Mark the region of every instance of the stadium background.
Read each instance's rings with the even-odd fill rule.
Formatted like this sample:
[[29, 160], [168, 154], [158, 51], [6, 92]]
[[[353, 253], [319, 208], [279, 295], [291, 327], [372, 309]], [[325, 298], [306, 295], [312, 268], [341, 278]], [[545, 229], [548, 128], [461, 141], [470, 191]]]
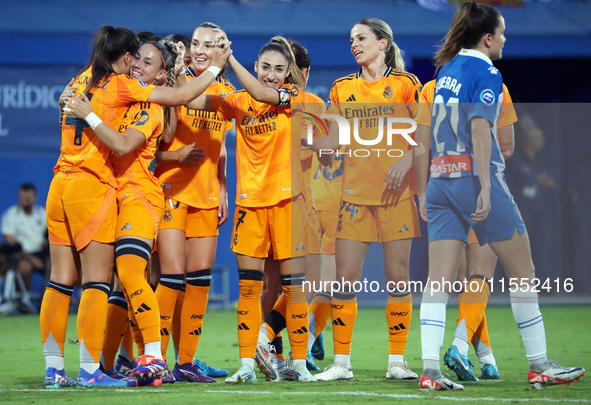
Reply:
[[[58, 123], [57, 100], [64, 86], [86, 61], [90, 53], [92, 33], [102, 25], [125, 26], [135, 31], [152, 31], [161, 35], [180, 33], [191, 36], [193, 29], [203, 21], [212, 21], [224, 27], [233, 43], [234, 56], [247, 67], [252, 65], [260, 48], [274, 35], [280, 34], [300, 42], [309, 49], [312, 59], [312, 69], [308, 90], [327, 100], [332, 81], [359, 69], [350, 53], [349, 32], [354, 23], [364, 17], [380, 17], [393, 28], [395, 41], [404, 52], [409, 71], [416, 74], [423, 84], [432, 79], [434, 71], [430, 61], [438, 43], [448, 30], [454, 9], [435, 10], [437, 1], [428, 2], [431, 8], [421, 6], [413, 1], [184, 1], [177, 0], [132, 2], [126, 1], [77, 2], [33, 0], [25, 3], [2, 1], [0, 19], [0, 107], [0, 213], [16, 202], [20, 183], [33, 181], [38, 187], [39, 203], [44, 204], [59, 151], [60, 136]], [[591, 138], [588, 131], [590, 116], [588, 103], [591, 97], [591, 3], [582, 1], [527, 1], [516, 7], [499, 7], [507, 24], [507, 40], [502, 60], [494, 64], [499, 68], [516, 104], [518, 108], [527, 108], [533, 121], [545, 131], [546, 142], [542, 155], [558, 186], [531, 206], [540, 210], [538, 221], [546, 231], [532, 234], [544, 247], [545, 256], [536, 263], [539, 277], [574, 278], [576, 291], [588, 294], [591, 290], [590, 254], [591, 250]], [[238, 292], [235, 258], [230, 248], [231, 222], [221, 228], [216, 265], [230, 268], [230, 299], [237, 300]], [[427, 261], [425, 237], [414, 242], [411, 263], [411, 279], [425, 280]], [[383, 263], [380, 246], [374, 244], [366, 260], [364, 277], [383, 282]], [[230, 213], [234, 207], [235, 161], [235, 136], [227, 140]], [[380, 301], [384, 295], [360, 296], [360, 301]], [[239, 88], [239, 83], [230, 75], [231, 82]]]

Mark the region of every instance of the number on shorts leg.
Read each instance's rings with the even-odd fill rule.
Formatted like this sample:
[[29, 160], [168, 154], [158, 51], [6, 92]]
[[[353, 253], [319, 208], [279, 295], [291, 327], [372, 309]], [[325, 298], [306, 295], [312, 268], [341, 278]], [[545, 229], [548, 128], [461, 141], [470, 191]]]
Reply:
[[353, 220], [356, 213], [359, 212], [359, 208], [358, 210], [355, 204], [348, 203], [346, 209], [346, 211], [351, 212], [350, 219]]
[[243, 210], [239, 210], [238, 212], [240, 216], [239, 217], [236, 224], [235, 232], [236, 232], [240, 224], [244, 222], [245, 214], [246, 216], [247, 212]]

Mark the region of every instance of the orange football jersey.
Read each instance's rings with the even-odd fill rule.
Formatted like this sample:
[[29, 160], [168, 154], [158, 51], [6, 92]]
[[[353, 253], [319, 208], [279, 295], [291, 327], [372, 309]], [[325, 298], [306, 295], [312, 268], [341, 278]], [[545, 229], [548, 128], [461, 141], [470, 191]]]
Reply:
[[[305, 92], [304, 97], [305, 101], [304, 105], [291, 105], [302, 114], [292, 112], [292, 133], [299, 133], [303, 136], [307, 137], [308, 125], [312, 125], [313, 135], [315, 138], [325, 136], [326, 123], [319, 117], [326, 112], [326, 106], [323, 100], [314, 94]], [[294, 197], [301, 193], [304, 197], [306, 201], [313, 203], [313, 198], [311, 184], [313, 160], [316, 153], [310, 150], [301, 150], [301, 138], [297, 136], [292, 136], [292, 194]]]
[[120, 205], [132, 200], [143, 197], [150, 201], [154, 206], [164, 208], [164, 196], [160, 184], [151, 169], [151, 165], [155, 165], [155, 154], [157, 141], [163, 130], [163, 109], [159, 104], [151, 103], [135, 103], [130, 108], [124, 118], [119, 130], [122, 134], [129, 129], [136, 129], [145, 136], [146, 141], [128, 155], [121, 157], [115, 154], [110, 155], [118, 185], [118, 199]]
[[[115, 185], [112, 167], [108, 158], [111, 152], [98, 138], [86, 122], [64, 112], [62, 119], [62, 133], [60, 155], [54, 171], [63, 170], [80, 170], [97, 176], [103, 182]], [[93, 111], [104, 123], [114, 129], [118, 129], [130, 103], [146, 101], [149, 97], [154, 86], [145, 85], [127, 75], [112, 75], [102, 81], [87, 96], [90, 100]], [[91, 67], [75, 79], [76, 95], [80, 96], [90, 81], [91, 75]]]
[[[328, 114], [336, 114], [346, 118], [350, 126], [350, 143], [345, 154], [342, 200], [352, 203], [366, 205], [384, 205], [407, 199], [413, 194], [414, 172], [409, 172], [400, 187], [388, 189], [385, 183], [385, 177], [392, 164], [398, 161], [410, 148], [410, 143], [397, 133], [387, 139], [387, 118], [402, 118], [411, 119], [415, 116], [421, 85], [418, 79], [412, 74], [388, 68], [382, 77], [373, 83], [362, 80], [360, 72], [335, 81], [330, 92], [331, 106]], [[378, 144], [363, 144], [352, 134], [357, 130], [359, 138], [365, 142], [377, 139], [381, 130], [383, 135]], [[392, 124], [393, 128], [409, 128], [409, 124]]]
[[237, 129], [237, 189], [236, 204], [245, 207], [265, 207], [275, 205], [281, 201], [292, 198], [291, 183], [291, 122], [292, 104], [304, 104], [304, 93], [296, 86], [288, 83], [282, 87], [288, 92], [291, 99], [291, 104], [286, 106], [274, 106], [256, 101], [244, 90], [220, 96], [210, 95], [209, 99], [213, 107], [225, 117], [230, 118], [235, 118]]
[[[190, 165], [177, 162], [169, 162], [158, 165], [156, 173], [162, 185], [165, 196], [181, 202], [192, 207], [207, 209], [219, 206], [220, 188], [218, 177], [218, 162], [224, 138], [225, 131], [233, 127], [232, 121], [223, 117], [220, 113], [201, 110], [191, 109], [181, 105], [177, 110], [177, 126], [173, 141], [165, 146], [164, 150], [176, 150], [195, 141], [195, 148], [201, 148], [206, 155], [199, 165]], [[235, 91], [234, 87], [227, 81], [218, 77], [203, 94], [212, 95], [226, 94]], [[195, 78], [188, 75], [189, 81]]]

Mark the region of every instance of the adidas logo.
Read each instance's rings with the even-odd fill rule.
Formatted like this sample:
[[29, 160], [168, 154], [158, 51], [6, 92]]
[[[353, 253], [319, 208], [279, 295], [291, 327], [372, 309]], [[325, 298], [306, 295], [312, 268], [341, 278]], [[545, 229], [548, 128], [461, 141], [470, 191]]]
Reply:
[[399, 330], [404, 330], [407, 328], [401, 323], [397, 324], [399, 325], [394, 325], [394, 326], [390, 328], [390, 330], [401, 331]]
[[303, 327], [297, 330], [292, 332], [294, 334], [303, 334], [308, 333], [308, 329], [307, 331], [306, 327]]
[[348, 102], [356, 101], [355, 95], [353, 94], [347, 99], [345, 100]]
[[189, 333], [189, 335], [198, 336], [201, 334], [201, 327], [199, 327], [199, 328]]
[[403, 226], [398, 232], [400, 233], [407, 232], [409, 231], [409, 227], [408, 229], [407, 225], [403, 225]]
[[303, 248], [305, 248], [303, 243], [300, 243], [296, 249], [296, 251], [300, 251], [305, 249]]
[[169, 331], [165, 328], [163, 328], [160, 332], [161, 336], [167, 336], [169, 335]]
[[241, 323], [240, 325], [239, 323], [238, 329], [241, 330], [250, 330], [250, 328], [248, 328], [248, 327], [245, 323]]
[[123, 230], [132, 230], [132, 228], [129, 223], [127, 223], [120, 229]]
[[129, 320], [130, 325], [131, 327], [135, 327], [136, 325], [133, 321]]
[[141, 305], [135, 313], [136, 315], [142, 313], [146, 312], [151, 310], [150, 306], [149, 308], [145, 303], [142, 303]]
[[340, 326], [345, 326], [345, 323], [339, 318], [337, 318], [337, 319], [333, 321], [333, 325]]
[[248, 110], [246, 110], [252, 112], [253, 110], [251, 106], [249, 106]]

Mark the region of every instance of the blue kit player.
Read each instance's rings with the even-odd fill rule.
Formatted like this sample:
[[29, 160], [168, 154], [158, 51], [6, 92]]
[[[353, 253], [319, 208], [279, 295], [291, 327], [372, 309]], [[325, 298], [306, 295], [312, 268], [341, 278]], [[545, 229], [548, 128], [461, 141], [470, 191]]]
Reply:
[[[422, 355], [424, 367], [419, 386], [420, 390], [463, 390], [463, 386], [442, 376], [439, 361], [444, 336], [446, 308], [451, 284], [455, 279], [462, 252], [468, 239], [469, 231], [472, 226], [481, 245], [488, 243], [501, 261], [508, 277], [517, 279], [518, 287], [511, 290], [510, 297], [513, 314], [521, 333], [530, 367], [528, 382], [534, 388], [563, 383], [569, 384], [583, 375], [585, 370], [580, 367], [564, 367], [547, 359], [544, 324], [539, 310], [534, 267], [532, 262], [528, 234], [504, 179], [504, 160], [496, 139], [497, 125], [503, 94], [501, 73], [492, 65], [492, 60], [500, 59], [505, 40], [505, 23], [500, 13], [491, 7], [467, 1], [458, 8], [444, 44], [436, 56], [436, 64], [439, 69], [432, 112], [431, 133], [432, 160], [430, 168], [431, 176], [426, 193], [429, 239], [429, 280], [423, 295], [420, 312]], [[458, 368], [471, 368], [468, 358], [456, 352], [447, 353]]]

